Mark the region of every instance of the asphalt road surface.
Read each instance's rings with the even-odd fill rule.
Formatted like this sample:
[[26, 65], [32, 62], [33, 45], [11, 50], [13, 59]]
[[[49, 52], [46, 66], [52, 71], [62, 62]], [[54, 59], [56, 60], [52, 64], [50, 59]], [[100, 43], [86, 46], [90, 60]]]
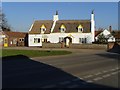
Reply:
[[3, 66], [3, 76], [2, 84], [3, 88], [113, 88], [117, 89], [119, 88], [118, 77], [120, 72], [119, 63], [120, 56], [119, 54], [109, 53], [103, 50], [80, 50], [74, 49], [75, 50], [68, 49], [74, 53], [72, 54], [71, 54], [63, 56], [56, 56], [42, 57], [30, 58], [22, 55], [16, 56], [7, 57], [3, 58], [2, 64]]

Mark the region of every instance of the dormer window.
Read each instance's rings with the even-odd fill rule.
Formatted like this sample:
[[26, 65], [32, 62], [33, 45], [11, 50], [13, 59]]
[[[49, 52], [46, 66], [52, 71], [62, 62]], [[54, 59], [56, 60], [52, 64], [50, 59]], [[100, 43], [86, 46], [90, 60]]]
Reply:
[[80, 25], [78, 27], [78, 32], [83, 32], [83, 27], [84, 26]]
[[65, 25], [62, 24], [60, 28], [60, 30], [63, 34], [66, 30], [66, 29]]
[[46, 30], [46, 28], [44, 24], [40, 27], [41, 33], [44, 33]]

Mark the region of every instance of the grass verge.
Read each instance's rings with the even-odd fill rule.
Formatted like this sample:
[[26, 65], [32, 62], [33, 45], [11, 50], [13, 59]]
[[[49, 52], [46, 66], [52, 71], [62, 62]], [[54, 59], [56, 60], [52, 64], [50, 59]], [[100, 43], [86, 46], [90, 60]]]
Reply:
[[24, 55], [30, 57], [35, 57], [48, 56], [61, 55], [71, 54], [73, 52], [68, 51], [54, 50], [19, 50], [7, 49], [3, 49], [2, 52], [2, 56], [1, 57], [11, 56], [18, 55]]

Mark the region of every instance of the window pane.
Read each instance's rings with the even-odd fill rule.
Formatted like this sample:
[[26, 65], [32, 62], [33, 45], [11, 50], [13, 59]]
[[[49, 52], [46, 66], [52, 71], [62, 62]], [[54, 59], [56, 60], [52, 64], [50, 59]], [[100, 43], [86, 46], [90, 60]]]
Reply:
[[13, 44], [17, 44], [17, 39], [13, 39]]
[[65, 39], [63, 37], [59, 37], [59, 42], [61, 42]]
[[62, 31], [60, 32], [65, 32], [66, 29], [64, 28], [59, 29]]
[[38, 43], [40, 43], [40, 38], [38, 38]]
[[82, 43], [82, 39], [80, 38], [79, 37], [79, 42]]
[[24, 41], [24, 38], [21, 40]]
[[35, 39], [34, 37], [34, 43], [37, 43], [38, 42], [36, 37]]
[[40, 38], [34, 38], [34, 43], [40, 43]]
[[61, 42], [61, 37], [59, 37], [59, 42]]
[[19, 41], [21, 41], [21, 38], [19, 38]]
[[87, 38], [85, 38], [85, 44], [87, 42]]

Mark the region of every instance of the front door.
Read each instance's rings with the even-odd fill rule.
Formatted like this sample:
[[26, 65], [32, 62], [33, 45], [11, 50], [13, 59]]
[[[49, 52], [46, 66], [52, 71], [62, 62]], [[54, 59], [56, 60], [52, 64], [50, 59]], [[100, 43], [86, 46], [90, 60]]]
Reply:
[[66, 40], [66, 47], [69, 47], [70, 41], [67, 37]]
[[64, 38], [65, 44], [65, 46], [68, 47], [70, 46], [70, 43], [72, 43], [72, 38], [70, 37], [66, 37]]
[[4, 38], [4, 47], [8, 47], [8, 38]]

